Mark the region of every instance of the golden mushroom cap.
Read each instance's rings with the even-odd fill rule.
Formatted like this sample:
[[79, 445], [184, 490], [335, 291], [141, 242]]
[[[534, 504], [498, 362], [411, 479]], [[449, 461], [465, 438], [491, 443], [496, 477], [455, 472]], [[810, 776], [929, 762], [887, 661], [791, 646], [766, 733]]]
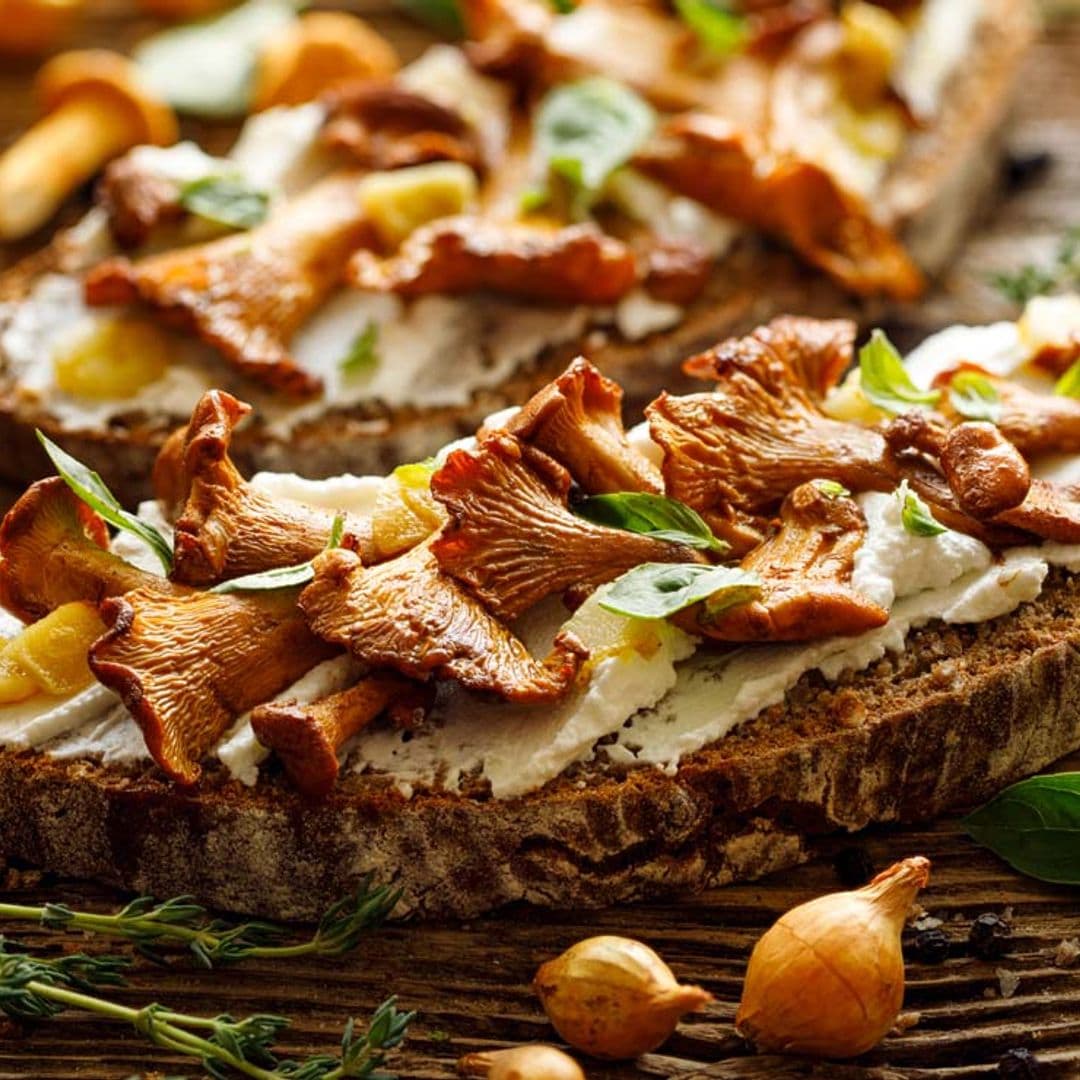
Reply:
[[177, 141], [179, 134], [176, 117], [171, 107], [147, 88], [135, 63], [122, 54], [104, 49], [88, 49], [61, 53], [44, 64], [37, 75], [36, 90], [45, 112], [52, 112], [65, 103], [85, 96], [115, 103], [130, 120], [132, 127], [132, 144], [146, 143], [169, 145]]

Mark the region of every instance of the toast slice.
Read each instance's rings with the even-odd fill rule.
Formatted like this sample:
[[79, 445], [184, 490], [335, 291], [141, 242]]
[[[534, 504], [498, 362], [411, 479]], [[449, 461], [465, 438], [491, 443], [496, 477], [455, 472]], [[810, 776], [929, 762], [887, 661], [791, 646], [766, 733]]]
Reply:
[[[245, 470], [293, 470], [312, 477], [382, 471], [401, 461], [420, 459], [450, 440], [474, 429], [483, 417], [506, 405], [519, 403], [561, 370], [572, 356], [583, 353], [625, 387], [630, 404], [643, 403], [660, 384], [678, 387], [677, 360], [711, 341], [745, 330], [786, 309], [823, 316], [851, 315], [865, 322], [879, 321], [890, 305], [879, 299], [858, 299], [826, 277], [753, 234], [742, 234], [711, 274], [703, 292], [671, 326], [631, 338], [607, 325], [575, 326], [573, 312], [555, 313], [547, 335], [556, 344], [537, 343], [518, 351], [509, 367], [498, 366], [498, 375], [481, 375], [474, 387], [436, 405], [406, 396], [391, 404], [377, 397], [345, 407], [328, 404], [284, 429], [264, 415], [246, 429], [233, 450]], [[992, 0], [981, 7], [971, 46], [944, 88], [941, 107], [931, 123], [910, 135], [875, 201], [874, 214], [899, 235], [915, 260], [928, 275], [942, 269], [992, 189], [997, 170], [997, 151], [1017, 73], [1035, 31], [1035, 16], [1028, 0]], [[163, 439], [189, 411], [194, 399], [177, 408], [161, 399], [107, 413], [70, 415], [28, 389], [0, 348], [0, 436], [6, 448], [0, 475], [22, 483], [43, 474], [47, 466], [32, 432], [38, 427], [105, 476], [122, 500], [131, 504], [149, 495], [146, 478]], [[43, 274], [81, 262], [86, 242], [77, 232], [58, 239], [53, 248], [8, 274], [0, 289], [9, 321]], [[229, 387], [250, 401], [252, 388], [242, 382]], [[339, 354], [349, 346], [347, 336], [331, 344]], [[445, 385], [453, 386], [457, 374], [447, 370]], [[510, 326], [528, 316], [507, 316]]]

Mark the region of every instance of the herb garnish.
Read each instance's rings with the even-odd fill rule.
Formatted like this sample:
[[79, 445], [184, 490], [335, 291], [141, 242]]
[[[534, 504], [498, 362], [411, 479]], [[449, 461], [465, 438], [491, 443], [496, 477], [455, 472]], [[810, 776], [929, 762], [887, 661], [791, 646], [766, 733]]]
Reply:
[[1007, 298], [1018, 305], [1022, 305], [1037, 296], [1057, 291], [1062, 291], [1080, 285], [1080, 224], [1072, 227], [1064, 234], [1050, 263], [1044, 265], [1026, 264], [1014, 272], [994, 272], [989, 277], [990, 283]]
[[42, 431], [36, 430], [37, 438], [59, 474], [76, 496], [114, 527], [130, 533], [144, 542], [160, 560], [166, 573], [172, 570], [173, 555], [170, 543], [155, 527], [124, 509], [97, 473], [81, 463], [54, 443]]
[[240, 176], [212, 175], [185, 183], [179, 191], [179, 203], [191, 213], [209, 222], [235, 229], [249, 229], [259, 224], [266, 219], [270, 198], [266, 192], [253, 187]]
[[[215, 585], [209, 591], [217, 593], [229, 593], [247, 591], [263, 591], [297, 587], [306, 584], [314, 578], [313, 559], [303, 563], [242, 576]], [[325, 550], [339, 547], [344, 533], [345, 519], [344, 513], [338, 513], [334, 519]]]
[[861, 391], [870, 403], [891, 414], [900, 414], [914, 407], [931, 406], [937, 403], [941, 392], [934, 390], [924, 391], [915, 386], [907, 372], [899, 353], [882, 330], [876, 328], [872, 333], [870, 341], [861, 348], [859, 354]]
[[551, 181], [556, 179], [568, 190], [570, 209], [575, 216], [584, 216], [598, 198], [609, 176], [628, 161], [654, 129], [657, 117], [651, 106], [630, 88], [606, 77], [595, 76], [558, 86], [548, 93], [537, 110], [535, 125], [535, 148], [538, 178], [536, 187], [524, 196], [523, 209], [536, 209], [547, 204], [552, 198]]
[[594, 523], [721, 554], [727, 551], [730, 545], [716, 537], [706, 522], [692, 508], [677, 500], [649, 493], [623, 492], [590, 496], [573, 508], [578, 515]]
[[934, 518], [927, 504], [914, 492], [910, 490], [907, 480], [903, 480], [896, 493], [901, 509], [901, 521], [905, 530], [912, 535], [923, 537], [931, 537], [943, 534], [949, 530]]
[[707, 47], [714, 52], [726, 55], [737, 51], [746, 40], [746, 23], [744, 17], [732, 11], [730, 5], [720, 0], [674, 0], [674, 5], [678, 14], [703, 43]]
[[952, 378], [949, 388], [949, 400], [956, 412], [967, 419], [998, 423], [1001, 415], [1001, 403], [998, 391], [986, 376], [976, 371], [965, 370], [959, 372]]
[[1055, 395], [1080, 398], [1080, 359], [1071, 365], [1055, 383], [1054, 391]]
[[369, 370], [378, 364], [379, 358], [377, 348], [379, 336], [379, 326], [375, 321], [369, 319], [362, 330], [354, 337], [347, 352], [339, 364], [340, 371], [347, 376], [353, 376]]
[[851, 495], [851, 491], [838, 482], [827, 479], [815, 479], [812, 482], [815, 487], [828, 498], [834, 500], [840, 498], [845, 498]]
[[646, 563], [632, 569], [615, 580], [599, 601], [600, 607], [617, 614], [646, 619], [661, 619], [669, 617], [699, 602], [705, 601], [708, 614], [715, 615], [728, 608], [754, 600], [760, 594], [761, 580], [757, 575], [739, 568], [692, 564]]
[[963, 826], [975, 840], [993, 851], [1020, 872], [1043, 881], [1080, 885], [1080, 773], [1072, 772], [1034, 777], [1013, 785], [962, 820]]
[[462, 14], [457, 0], [398, 0], [398, 5], [414, 18], [426, 23], [438, 32], [449, 37], [461, 37], [465, 30]]

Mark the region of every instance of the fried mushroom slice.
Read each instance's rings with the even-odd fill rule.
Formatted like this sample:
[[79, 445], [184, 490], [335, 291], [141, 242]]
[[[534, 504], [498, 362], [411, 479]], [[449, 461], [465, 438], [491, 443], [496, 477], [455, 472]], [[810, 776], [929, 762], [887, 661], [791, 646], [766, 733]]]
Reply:
[[964, 511], [979, 519], [993, 518], [1022, 504], [1029, 493], [1032, 481], [1027, 463], [1019, 451], [993, 424], [982, 422], [964, 422], [948, 433], [941, 448], [940, 461], [945, 478]]
[[108, 531], [102, 519], [74, 495], [62, 478], [52, 477], [34, 483], [9, 510], [0, 526], [0, 604], [25, 622], [33, 622], [65, 603], [82, 600], [97, 603], [107, 597], [138, 588], [165, 593], [176, 591], [166, 581], [119, 558], [108, 550]]
[[415, 679], [454, 679], [469, 690], [491, 693], [511, 702], [540, 703], [558, 700], [569, 691], [587, 652], [572, 634], [562, 633], [556, 639], [551, 653], [543, 662], [533, 658], [523, 644], [478, 602], [441, 571], [429, 544], [422, 544], [395, 559], [365, 568], [354, 553], [335, 548], [315, 558], [315, 579], [302, 591], [299, 602], [312, 630], [322, 638], [347, 648], [353, 656], [374, 668], [388, 668]]
[[251, 717], [252, 728], [259, 742], [274, 752], [297, 789], [310, 798], [323, 798], [330, 794], [339, 774], [338, 753], [348, 740], [389, 709], [405, 722], [399, 726], [412, 727], [412, 713], [425, 711], [424, 688], [393, 674], [377, 673], [361, 679], [356, 685], [307, 705], [294, 702], [269, 702], [256, 708]]
[[[326, 546], [335, 518], [333, 511], [282, 498], [273, 498], [246, 483], [228, 456], [235, 427], [252, 408], [224, 391], [209, 391], [198, 401], [185, 432], [178, 456], [171, 445], [162, 449], [168, 457], [154, 475], [163, 485], [162, 494], [169, 499], [183, 498], [182, 509], [175, 521], [173, 580], [192, 585], [207, 585], [309, 560]], [[348, 515], [340, 545], [361, 552], [366, 562], [374, 558], [371, 521]]]
[[214, 346], [236, 369], [264, 385], [294, 396], [312, 395], [321, 389], [321, 381], [297, 365], [288, 352], [288, 343], [296, 330], [341, 281], [349, 256], [365, 239], [367, 228], [357, 194], [358, 174], [338, 173], [320, 181], [273, 213], [267, 221], [254, 229], [208, 243], [148, 256], [133, 262], [125, 258], [108, 259], [94, 267], [85, 280], [85, 294], [90, 305], [144, 303]]
[[96, 199], [105, 212], [111, 234], [119, 246], [126, 249], [138, 247], [147, 242], [160, 227], [182, 220], [186, 213], [180, 198], [180, 184], [148, 168], [142, 155], [137, 150], [112, 161], [106, 168], [96, 190]]
[[740, 568], [758, 574], [763, 584], [760, 598], [710, 617], [702, 604], [683, 613], [676, 621], [689, 632], [720, 641], [739, 642], [768, 641], [804, 641], [826, 637], [856, 635], [886, 624], [889, 612], [852, 589], [851, 580], [855, 556], [867, 533], [865, 517], [851, 498], [830, 496], [812, 481], [795, 488], [782, 503], [780, 531], [741, 560]]
[[663, 482], [657, 466], [628, 443], [622, 420], [622, 388], [581, 356], [570, 363], [566, 371], [533, 396], [502, 428], [519, 440], [542, 451], [563, 465], [587, 494], [631, 492], [663, 493]]
[[450, 520], [430, 546], [442, 570], [462, 583], [500, 619], [513, 620], [546, 597], [573, 590], [576, 597], [645, 562], [688, 562], [700, 557], [689, 548], [656, 538], [594, 524], [573, 514], [568, 508], [569, 476], [556, 462], [503, 433], [494, 433], [475, 451], [455, 450], [432, 478], [432, 493], [450, 514]]
[[111, 629], [90, 648], [89, 663], [97, 679], [120, 696], [141, 729], [150, 756], [176, 783], [193, 785], [201, 775], [200, 761], [238, 716], [273, 697], [337, 650], [312, 634], [297, 607], [295, 590], [239, 595], [198, 592], [164, 596], [154, 589], [140, 588], [102, 603], [102, 614]]
[[472, 216], [461, 216], [435, 221], [410, 233], [397, 253], [384, 259], [367, 250], [359, 250], [349, 263], [348, 276], [352, 284], [365, 289], [394, 292], [404, 296], [469, 292], [483, 289], [507, 295], [555, 303], [610, 304], [618, 300], [633, 288], [638, 278], [637, 262], [632, 251], [622, 242], [601, 232], [594, 224], [584, 224], [555, 228], [528, 224], [499, 222]]

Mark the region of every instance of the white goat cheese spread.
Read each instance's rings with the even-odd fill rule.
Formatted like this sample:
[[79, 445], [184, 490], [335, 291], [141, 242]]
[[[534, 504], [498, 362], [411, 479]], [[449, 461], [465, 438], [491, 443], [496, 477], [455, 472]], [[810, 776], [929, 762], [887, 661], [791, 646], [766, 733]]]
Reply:
[[[978, 623], [1004, 615], [1037, 598], [1051, 566], [1080, 573], [1080, 546], [1051, 543], [1008, 549], [997, 558], [978, 540], [953, 531], [922, 538], [904, 530], [896, 494], [865, 493], [858, 500], [867, 520], [867, 535], [855, 558], [852, 587], [891, 611], [887, 625], [862, 635], [800, 644], [753, 645], [717, 652], [670, 624], [627, 619], [599, 609], [600, 590], [569, 620], [592, 654], [584, 687], [554, 707], [534, 708], [482, 701], [453, 685], [442, 686], [431, 725], [411, 734], [377, 726], [356, 736], [344, 750], [347, 769], [389, 774], [404, 793], [433, 784], [452, 791], [466, 778], [487, 780], [495, 797], [515, 797], [541, 787], [571, 765], [601, 755], [620, 765], [650, 765], [673, 773], [682, 757], [710, 744], [766, 708], [779, 703], [804, 673], [817, 670], [828, 680], [867, 667], [888, 653], [903, 652], [908, 632], [930, 622]], [[38, 747], [56, 757], [143, 764], [149, 760], [136, 724], [113, 693], [96, 685], [68, 698], [29, 701], [0, 707], [0, 744], [18, 748]], [[954, 327], [930, 338], [906, 359], [914, 380], [923, 385], [964, 359], [1004, 375], [1021, 376], [1028, 356], [1013, 323], [981, 328]], [[250, 482], [271, 495], [370, 515], [386, 478], [347, 476], [313, 482], [288, 474], [260, 473]], [[236, 779], [254, 785], [265, 753], [243, 715], [218, 745], [216, 754]], [[310, 702], [347, 686], [360, 669], [345, 656], [320, 664], [275, 699]], [[536, 655], [544, 655], [567, 615], [554, 597], [533, 610], [513, 628]], [[160, 572], [154, 555], [131, 535], [119, 534], [113, 550], [144, 569]], [[630, 432], [633, 445], [655, 458], [657, 449], [643, 425]], [[16, 634], [20, 623], [0, 611], [0, 638]], [[140, 514], [167, 531], [156, 504], [143, 504]], [[1077, 455], [1070, 455], [1071, 472], [1059, 461], [1052, 463], [1060, 474], [1077, 480]]]

